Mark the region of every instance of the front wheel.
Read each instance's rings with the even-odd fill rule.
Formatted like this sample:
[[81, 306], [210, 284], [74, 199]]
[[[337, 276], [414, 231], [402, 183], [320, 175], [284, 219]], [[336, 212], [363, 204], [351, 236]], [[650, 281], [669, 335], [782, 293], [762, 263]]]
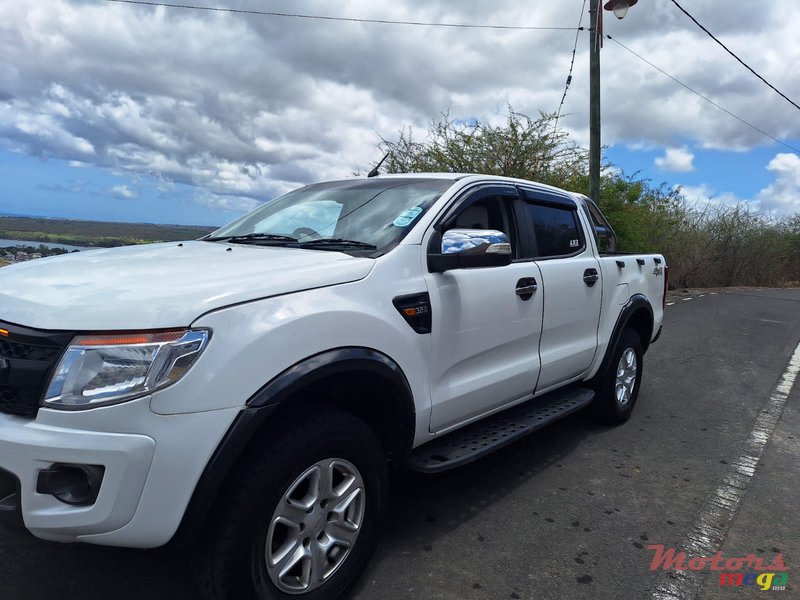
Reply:
[[226, 492], [231, 496], [221, 509], [206, 546], [200, 581], [207, 597], [217, 600], [251, 598], [262, 600], [285, 600], [289, 598], [308, 600], [334, 599], [343, 593], [365, 566], [376, 544], [378, 531], [386, 500], [387, 468], [385, 453], [371, 429], [361, 420], [349, 414], [322, 407], [311, 407], [298, 425], [274, 427], [273, 432], [282, 431], [279, 437], [261, 441], [247, 455]]
[[605, 372], [599, 374], [595, 381], [595, 399], [590, 407], [592, 415], [599, 420], [611, 424], [623, 423], [630, 418], [639, 393], [643, 370], [643, 351], [641, 339], [635, 330], [625, 329], [620, 337], [615, 347], [608, 366]]

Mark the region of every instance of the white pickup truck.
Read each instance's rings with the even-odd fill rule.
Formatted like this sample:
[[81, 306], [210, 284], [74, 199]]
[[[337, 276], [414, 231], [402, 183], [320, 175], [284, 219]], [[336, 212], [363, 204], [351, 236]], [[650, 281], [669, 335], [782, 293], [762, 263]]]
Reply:
[[202, 589], [210, 598], [336, 598], [356, 578], [372, 553], [386, 508], [390, 465], [432, 473], [463, 465], [580, 408], [611, 424], [630, 416], [640, 388], [644, 353], [661, 332], [667, 273], [663, 256], [617, 254], [613, 232], [596, 206], [584, 196], [523, 180], [477, 175], [421, 174], [360, 178], [309, 185], [273, 200], [202, 240], [90, 251], [0, 269], [0, 520], [47, 540], [142, 548], [189, 544], [199, 549]]

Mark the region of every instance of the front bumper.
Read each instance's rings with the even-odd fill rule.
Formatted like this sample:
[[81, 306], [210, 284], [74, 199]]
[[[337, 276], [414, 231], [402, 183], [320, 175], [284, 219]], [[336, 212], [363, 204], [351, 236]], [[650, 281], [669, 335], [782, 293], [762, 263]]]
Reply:
[[[19, 480], [21, 506], [24, 525], [39, 538], [60, 541], [75, 541], [80, 536], [112, 531], [121, 527], [130, 521], [139, 502], [155, 452], [156, 442], [146, 435], [117, 435], [47, 426], [2, 414], [0, 418], [0, 467], [16, 476]], [[38, 474], [55, 463], [96, 464], [106, 466], [106, 472], [98, 498], [93, 505], [76, 507], [62, 503], [53, 496], [36, 493]]]
[[24, 525], [21, 512], [19, 485], [19, 480], [10, 472], [0, 469], [0, 522], [9, 529], [17, 531], [24, 530]]
[[[18, 481], [17, 505], [25, 528], [37, 537], [48, 540], [66, 542], [82, 541], [97, 544], [146, 548], [160, 546], [168, 542], [177, 529], [203, 468], [238, 411], [234, 409], [169, 416], [156, 415], [149, 410], [150, 398], [146, 397], [123, 404], [84, 411], [70, 412], [42, 409], [35, 421], [0, 413], [0, 468], [10, 474], [3, 477], [7, 488], [12, 477]], [[98, 497], [91, 506], [66, 505], [51, 495], [37, 493], [38, 474], [55, 463], [100, 465], [106, 468]], [[6, 521], [19, 521], [10, 509], [4, 512]]]

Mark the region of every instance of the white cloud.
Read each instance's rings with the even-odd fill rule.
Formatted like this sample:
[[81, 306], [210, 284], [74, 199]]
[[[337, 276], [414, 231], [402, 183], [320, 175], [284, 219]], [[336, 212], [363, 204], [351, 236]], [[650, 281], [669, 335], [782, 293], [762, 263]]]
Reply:
[[773, 182], [761, 190], [752, 198], [741, 198], [729, 191], [719, 192], [707, 184], [701, 184], [697, 186], [678, 186], [683, 196], [697, 207], [701, 209], [707, 206], [724, 205], [731, 205], [745, 203], [754, 211], [765, 212], [779, 217], [795, 214], [800, 214], [800, 158], [797, 154], [785, 153], [778, 153], [768, 164], [766, 169], [775, 176]]
[[117, 198], [124, 199], [133, 199], [138, 197], [138, 194], [134, 190], [130, 189], [128, 185], [118, 185], [114, 186], [108, 190], [111, 195]]
[[[347, 176], [366, 169], [381, 157], [375, 147], [380, 135], [391, 138], [406, 125], [419, 131], [448, 108], [453, 118], [501, 120], [507, 104], [532, 116], [557, 109], [572, 51], [573, 31], [494, 31], [375, 25], [261, 17], [69, 0], [0, 2], [0, 146], [31, 155], [64, 159], [74, 166], [93, 165], [133, 176], [148, 175], [166, 183], [194, 185], [211, 206], [267, 198], [304, 183]], [[691, 152], [675, 144], [695, 148], [747, 149], [771, 141], [688, 92], [610, 41], [603, 51], [603, 143], [670, 148], [661, 159], [664, 169], [679, 172], [692, 170]], [[800, 140], [800, 123], [792, 107], [751, 76], [668, 3], [638, 3], [624, 20], [606, 19], [606, 31], [723, 106], [778, 137]], [[800, 20], [800, 2], [775, 0], [754, 11], [750, 5], [735, 2], [720, 12], [718, 1], [694, 0], [691, 11], [791, 97], [800, 97], [800, 80], [793, 71], [800, 58], [794, 24]], [[577, 25], [579, 3], [557, 2], [521, 4], [512, 0], [447, 2], [443, 0], [380, 2], [356, 0], [337, 7], [321, 0], [305, 0], [301, 12], [395, 19], [571, 27]], [[572, 81], [561, 122], [579, 143], [588, 143], [588, 36], [582, 32]], [[775, 187], [764, 199], [784, 205], [791, 194], [778, 164]], [[227, 7], [252, 8], [252, 1], [228, 0]]]
[[694, 170], [693, 159], [694, 161], [694, 154], [684, 148], [666, 148], [664, 157], [657, 157], [654, 162], [657, 167], [663, 171], [678, 172], [690, 172]]
[[214, 210], [244, 213], [251, 211], [262, 203], [251, 198], [239, 196], [228, 196], [216, 194], [201, 193], [194, 196], [194, 202], [201, 205], [206, 206]]
[[701, 184], [696, 186], [680, 185], [675, 186], [692, 206], [698, 210], [703, 210], [707, 208], [712, 208], [716, 206], [731, 206], [739, 204], [746, 203], [754, 210], [758, 210], [758, 203], [746, 200], [731, 192], [719, 192], [711, 186], [707, 184]]
[[800, 213], [800, 158], [797, 154], [779, 153], [768, 164], [767, 169], [775, 175], [775, 181], [767, 187], [759, 192], [758, 199], [764, 210], [773, 211], [780, 214], [795, 213]]

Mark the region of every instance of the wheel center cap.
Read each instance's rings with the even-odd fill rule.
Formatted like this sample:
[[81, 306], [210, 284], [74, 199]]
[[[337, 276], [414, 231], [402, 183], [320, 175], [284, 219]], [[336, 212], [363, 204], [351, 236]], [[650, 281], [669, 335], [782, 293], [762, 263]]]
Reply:
[[306, 529], [318, 533], [324, 530], [327, 523], [326, 513], [319, 507], [315, 507], [314, 511], [306, 518]]

